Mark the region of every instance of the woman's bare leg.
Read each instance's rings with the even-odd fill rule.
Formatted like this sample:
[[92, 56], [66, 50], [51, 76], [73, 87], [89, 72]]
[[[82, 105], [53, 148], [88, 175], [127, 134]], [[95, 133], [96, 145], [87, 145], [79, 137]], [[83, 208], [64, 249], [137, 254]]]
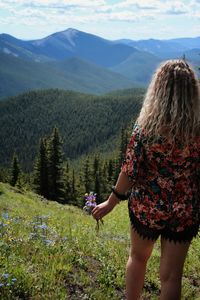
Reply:
[[183, 243], [178, 242], [174, 243], [172, 240], [171, 242], [165, 239], [161, 238], [161, 250], [160, 271], [161, 289], [161, 293], [160, 300], [177, 300], [181, 299], [181, 286], [183, 269], [185, 260], [191, 242]]
[[144, 239], [139, 235], [137, 234], [135, 230], [131, 229], [131, 247], [126, 269], [126, 290], [127, 300], [136, 300], [140, 298], [140, 295], [143, 287], [146, 268], [147, 262], [152, 252], [155, 241]]

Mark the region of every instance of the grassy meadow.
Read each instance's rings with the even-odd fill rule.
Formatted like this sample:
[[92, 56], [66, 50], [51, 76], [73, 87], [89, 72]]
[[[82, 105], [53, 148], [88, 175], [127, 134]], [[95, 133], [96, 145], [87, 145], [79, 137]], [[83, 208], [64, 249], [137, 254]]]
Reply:
[[[58, 204], [47, 200], [29, 191], [23, 191], [0, 182], [0, 299], [29, 299], [34, 300], [38, 299], [103, 300], [125, 300], [125, 284], [124, 273], [130, 245], [129, 236], [129, 223], [127, 209], [127, 203], [122, 203], [116, 207], [114, 211], [104, 218], [104, 225], [101, 225], [98, 232], [95, 230], [96, 224], [95, 220], [76, 207]], [[200, 241], [196, 237], [193, 241], [186, 263], [183, 280], [183, 300], [200, 299]], [[159, 250], [160, 246], [158, 240], [148, 266], [143, 295], [143, 299], [158, 299], [160, 286], [158, 273], [159, 267]]]

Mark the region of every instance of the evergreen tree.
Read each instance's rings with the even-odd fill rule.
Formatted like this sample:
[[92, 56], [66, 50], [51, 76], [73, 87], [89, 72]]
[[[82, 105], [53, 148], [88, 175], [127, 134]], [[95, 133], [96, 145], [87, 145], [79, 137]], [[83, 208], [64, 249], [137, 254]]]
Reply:
[[80, 173], [78, 177], [76, 177], [76, 191], [77, 205], [82, 208], [85, 206], [85, 197], [84, 199], [85, 191], [85, 187], [83, 179], [81, 174]]
[[88, 193], [90, 192], [92, 188], [91, 187], [91, 174], [90, 167], [89, 158], [87, 157], [84, 164], [83, 168], [84, 184], [85, 188], [85, 192]]
[[109, 178], [108, 171], [108, 164], [109, 164], [106, 160], [100, 169], [102, 170], [101, 173], [102, 173], [101, 180], [102, 180], [101, 183], [101, 195], [104, 200], [105, 200], [105, 199], [108, 195], [111, 190], [111, 184], [109, 180], [107, 179]]
[[48, 172], [48, 161], [47, 144], [47, 140], [46, 138], [42, 138], [40, 139], [39, 154], [36, 160], [34, 168], [34, 180], [33, 178], [34, 187], [35, 191], [39, 194], [44, 196], [44, 197], [48, 199], [49, 197], [49, 191]]
[[20, 174], [21, 172], [19, 164], [18, 158], [16, 154], [17, 153], [14, 153], [12, 161], [11, 174], [10, 184], [13, 186], [15, 186], [17, 182], [19, 179]]
[[10, 182], [10, 170], [11, 169], [7, 168], [0, 167], [0, 181], [6, 183], [6, 182]]
[[108, 180], [110, 183], [113, 179], [114, 171], [114, 163], [112, 159], [110, 159], [108, 163]]
[[101, 191], [102, 180], [101, 176], [100, 163], [99, 156], [96, 155], [94, 158], [93, 169], [94, 186], [94, 192], [97, 194], [96, 201], [98, 203], [102, 202]]
[[123, 162], [127, 146], [127, 129], [126, 131], [124, 127], [122, 127], [121, 132], [120, 146], [119, 159], [119, 166], [121, 167], [122, 162]]
[[127, 148], [128, 134], [124, 127], [122, 127], [121, 132], [119, 148], [119, 154], [118, 159], [115, 160], [115, 164], [114, 181], [116, 182], [117, 179], [121, 169], [121, 166], [125, 157], [126, 149]]
[[72, 195], [71, 190], [71, 183], [70, 178], [69, 163], [67, 159], [66, 164], [64, 170], [64, 174], [65, 190], [65, 203], [69, 203]]
[[64, 203], [65, 191], [64, 192], [63, 162], [62, 140], [61, 139], [58, 128], [54, 127], [52, 135], [50, 138], [48, 145], [48, 149], [49, 165], [48, 169], [49, 173], [49, 198], [52, 200], [58, 201], [59, 202]]
[[77, 196], [76, 185], [75, 172], [73, 168], [72, 174], [72, 178], [71, 191], [71, 203], [77, 205], [78, 205], [77, 200]]

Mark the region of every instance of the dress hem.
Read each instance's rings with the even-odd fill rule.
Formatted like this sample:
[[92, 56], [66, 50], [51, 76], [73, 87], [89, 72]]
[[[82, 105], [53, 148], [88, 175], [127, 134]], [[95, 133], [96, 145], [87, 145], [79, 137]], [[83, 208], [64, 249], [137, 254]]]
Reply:
[[197, 236], [199, 231], [199, 224], [195, 224], [191, 226], [187, 227], [182, 231], [178, 232], [170, 230], [167, 226], [162, 229], [158, 229], [150, 228], [149, 226], [142, 224], [134, 214], [132, 210], [129, 207], [129, 216], [132, 228], [144, 239], [146, 239], [145, 238], [149, 240], [156, 241], [161, 234], [161, 237], [167, 240], [175, 242], [181, 242], [185, 243], [190, 242], [193, 238]]

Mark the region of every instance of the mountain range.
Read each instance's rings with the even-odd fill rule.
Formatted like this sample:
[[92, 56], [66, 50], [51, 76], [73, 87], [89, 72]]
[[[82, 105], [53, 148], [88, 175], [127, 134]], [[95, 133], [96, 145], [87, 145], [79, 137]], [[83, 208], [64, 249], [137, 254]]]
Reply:
[[44, 38], [36, 40], [21, 40], [7, 34], [0, 34], [0, 97], [15, 95], [21, 92], [37, 89], [58, 88], [68, 90], [74, 90], [89, 93], [99, 94], [109, 92], [117, 89], [130, 88], [138, 86], [142, 87], [147, 85], [155, 69], [160, 62], [166, 59], [175, 58], [182, 58], [184, 55], [188, 61], [193, 64], [195, 68], [199, 66], [200, 56], [200, 37], [194, 38], [184, 38], [165, 40], [159, 40], [153, 39], [136, 41], [128, 39], [124, 39], [113, 41], [109, 40], [71, 28], [64, 31], [55, 33]]

